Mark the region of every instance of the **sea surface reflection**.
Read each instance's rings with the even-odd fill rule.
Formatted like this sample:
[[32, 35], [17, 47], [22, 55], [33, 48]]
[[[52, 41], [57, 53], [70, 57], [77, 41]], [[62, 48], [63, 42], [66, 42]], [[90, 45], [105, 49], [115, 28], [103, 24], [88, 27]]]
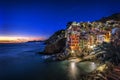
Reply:
[[77, 80], [77, 77], [79, 73], [78, 68], [76, 64], [76, 62], [70, 62], [69, 71], [68, 75], [69, 73], [69, 80]]

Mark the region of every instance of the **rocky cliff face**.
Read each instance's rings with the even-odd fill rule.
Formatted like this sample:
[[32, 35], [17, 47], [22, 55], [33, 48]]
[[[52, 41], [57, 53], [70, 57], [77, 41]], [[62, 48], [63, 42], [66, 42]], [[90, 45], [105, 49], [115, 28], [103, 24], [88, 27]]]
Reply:
[[48, 54], [52, 54], [59, 53], [64, 51], [65, 43], [66, 43], [65, 34], [65, 30], [60, 30], [56, 32], [49, 38], [49, 39], [45, 41], [46, 45], [44, 52], [44, 53]]
[[65, 43], [66, 39], [64, 38], [59, 40], [55, 42], [54, 42], [51, 44], [47, 44], [47, 46], [45, 48], [44, 52], [49, 54], [53, 54], [57, 53], [64, 52], [65, 47]]
[[56, 32], [50, 37], [48, 37], [50, 38], [46, 40], [45, 43], [48, 44], [52, 44], [53, 42], [57, 42], [56, 41], [61, 39], [65, 37], [65, 30], [63, 29], [61, 30], [60, 30]]

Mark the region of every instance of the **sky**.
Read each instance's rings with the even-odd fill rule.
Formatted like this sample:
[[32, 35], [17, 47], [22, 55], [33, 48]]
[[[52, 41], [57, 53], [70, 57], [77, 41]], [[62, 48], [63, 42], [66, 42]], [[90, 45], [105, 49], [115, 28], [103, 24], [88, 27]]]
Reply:
[[32, 37], [37, 37], [48, 38], [56, 31], [61, 29], [65, 29], [66, 27], [67, 22], [72, 21], [78, 21], [76, 22], [85, 21], [93, 21], [98, 20], [103, 17], [111, 15], [111, 14], [120, 12], [120, 0], [0, 0], [0, 36], [20, 36], [25, 37], [23, 36]]

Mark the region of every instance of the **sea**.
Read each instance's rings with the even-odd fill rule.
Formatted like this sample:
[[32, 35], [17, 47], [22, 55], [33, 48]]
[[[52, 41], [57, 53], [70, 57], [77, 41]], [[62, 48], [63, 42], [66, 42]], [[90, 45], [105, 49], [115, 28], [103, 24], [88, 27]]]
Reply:
[[46, 45], [45, 46], [44, 42], [29, 42], [27, 43], [23, 43], [5, 44], [0, 44], [0, 80], [78, 80], [82, 79], [80, 77], [81, 74], [87, 75], [86, 74], [92, 71], [96, 68], [96, 64], [95, 66], [94, 62], [76, 63], [77, 62], [67, 60], [61, 61], [52, 61], [48, 59], [52, 56], [48, 55], [39, 54], [37, 53], [43, 51]]

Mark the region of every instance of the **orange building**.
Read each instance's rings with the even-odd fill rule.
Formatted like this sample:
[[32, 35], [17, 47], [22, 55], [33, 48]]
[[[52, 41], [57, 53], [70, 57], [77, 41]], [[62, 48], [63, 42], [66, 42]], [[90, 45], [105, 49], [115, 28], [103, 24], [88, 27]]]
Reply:
[[80, 27], [79, 28], [75, 22], [75, 24], [73, 23], [74, 24], [70, 25], [66, 32], [67, 41], [66, 44], [66, 48], [70, 49], [69, 50], [69, 54], [70, 53], [73, 55], [75, 55], [79, 52], [80, 48], [79, 44], [80, 42], [80, 31], [79, 33]]
[[72, 34], [68, 37], [70, 37], [69, 45], [71, 50], [78, 50], [79, 48], [79, 36], [75, 34]]

